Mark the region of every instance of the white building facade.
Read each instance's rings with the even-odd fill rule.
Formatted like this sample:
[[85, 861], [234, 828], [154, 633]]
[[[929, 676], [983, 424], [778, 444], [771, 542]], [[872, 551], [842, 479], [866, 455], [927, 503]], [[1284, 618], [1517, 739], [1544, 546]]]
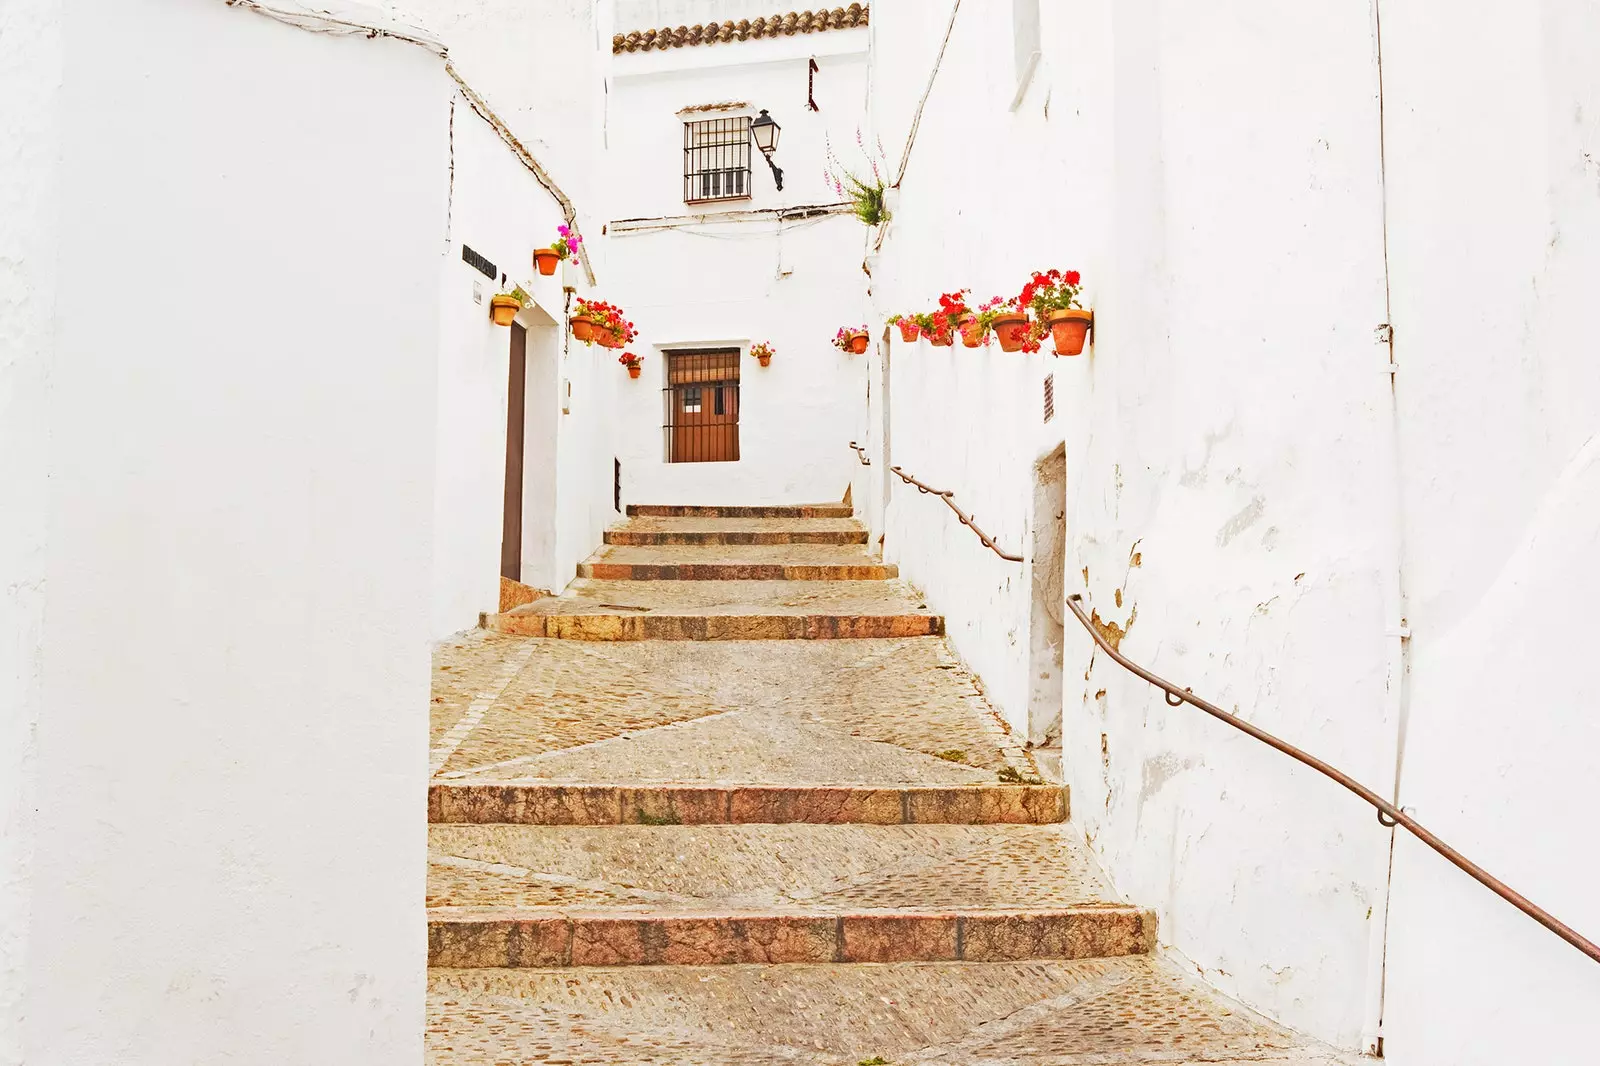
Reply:
[[[836, 501], [846, 493], [854, 457], [844, 444], [862, 430], [866, 362], [830, 346], [838, 327], [864, 324], [866, 308], [860, 263], [869, 236], [824, 175], [828, 144], [850, 159], [865, 128], [868, 29], [851, 21], [818, 32], [757, 34], [712, 41], [696, 38], [676, 18], [698, 25], [773, 15], [752, 3], [678, 5], [622, 1], [616, 7], [606, 102], [604, 166], [606, 299], [625, 308], [641, 333], [633, 351], [644, 357], [642, 376], [619, 390], [615, 419], [624, 500], [642, 503], [747, 504]], [[748, 132], [763, 110], [781, 129], [771, 163], [783, 172], [783, 189]], [[777, 353], [764, 368], [748, 352], [763, 341]]]

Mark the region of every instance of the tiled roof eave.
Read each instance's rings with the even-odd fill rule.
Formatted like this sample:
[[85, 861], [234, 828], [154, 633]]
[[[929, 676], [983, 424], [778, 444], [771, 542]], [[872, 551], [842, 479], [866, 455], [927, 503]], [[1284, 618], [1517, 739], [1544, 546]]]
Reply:
[[628, 53], [805, 34], [868, 26], [870, 4], [852, 3], [846, 7], [779, 14], [766, 18], [730, 20], [719, 23], [649, 29], [613, 35], [613, 54]]

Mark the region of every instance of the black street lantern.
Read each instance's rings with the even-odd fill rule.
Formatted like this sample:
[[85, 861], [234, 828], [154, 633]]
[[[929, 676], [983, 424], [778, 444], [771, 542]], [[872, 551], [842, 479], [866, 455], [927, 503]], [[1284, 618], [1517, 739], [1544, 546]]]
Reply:
[[761, 151], [774, 176], [776, 187], [780, 192], [783, 187], [782, 170], [773, 163], [772, 156], [777, 147], [781, 130], [780, 125], [769, 116], [767, 109], [761, 109], [758, 117], [751, 122], [751, 133], [757, 148]]

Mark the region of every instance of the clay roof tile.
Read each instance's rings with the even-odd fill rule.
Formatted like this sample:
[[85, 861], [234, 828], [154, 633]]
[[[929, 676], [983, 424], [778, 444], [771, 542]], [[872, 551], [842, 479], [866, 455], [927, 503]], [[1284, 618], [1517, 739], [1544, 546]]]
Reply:
[[836, 29], [849, 29], [868, 25], [870, 4], [852, 3], [847, 7], [779, 13], [770, 17], [690, 26], [662, 27], [615, 34], [612, 39], [613, 54], [691, 46], [738, 40], [753, 40]]

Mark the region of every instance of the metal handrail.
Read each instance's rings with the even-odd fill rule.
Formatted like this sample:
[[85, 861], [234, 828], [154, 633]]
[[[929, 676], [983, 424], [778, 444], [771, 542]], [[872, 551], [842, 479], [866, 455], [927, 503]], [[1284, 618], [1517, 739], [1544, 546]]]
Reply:
[[905, 482], [918, 488], [920, 492], [937, 496], [955, 513], [962, 525], [971, 529], [978, 537], [983, 544], [1003, 559], [1014, 562], [1023, 562], [1025, 558], [1021, 555], [1008, 553], [1000, 548], [986, 533], [975, 524], [972, 517], [961, 510], [952, 500], [953, 492], [933, 489], [914, 477], [905, 473], [899, 466], [891, 466], [890, 470]]
[[861, 465], [866, 466], [871, 466], [870, 459], [865, 455], [865, 450], [854, 441], [850, 441], [849, 446], [856, 451]]
[[1067, 599], [1068, 605], [1098, 646], [1119, 665], [1166, 693], [1166, 702], [1175, 707], [1186, 702], [1321, 773], [1357, 795], [1377, 810], [1380, 823], [1386, 827], [1401, 826], [1423, 843], [1484, 886], [1594, 961], [1600, 962], [1600, 947], [1539, 907], [1454, 849], [1401, 809], [1338, 769], [1165, 679], [1127, 659], [1102, 634], [1082, 606], [1082, 594], [1074, 594]]

